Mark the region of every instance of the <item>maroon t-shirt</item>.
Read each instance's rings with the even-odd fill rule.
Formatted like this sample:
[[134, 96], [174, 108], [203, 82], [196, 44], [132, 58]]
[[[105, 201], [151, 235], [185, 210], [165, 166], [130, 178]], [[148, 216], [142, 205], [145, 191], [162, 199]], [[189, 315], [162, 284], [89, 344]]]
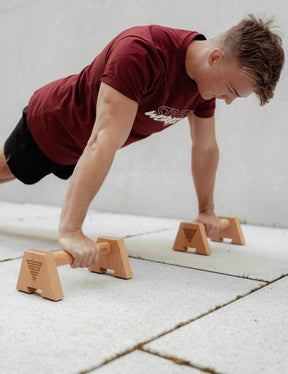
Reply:
[[185, 65], [185, 59], [187, 47], [193, 39], [206, 39], [203, 35], [194, 32], [153, 25], [135, 27], [121, 33], [110, 42], [91, 64], [87, 66], [78, 74], [57, 80], [41, 88], [34, 93], [28, 105], [27, 122], [33, 137], [39, 147], [45, 155], [53, 161], [62, 164], [75, 164], [81, 155], [90, 136], [96, 117], [96, 106], [98, 93], [101, 81], [106, 83], [139, 104], [138, 111], [130, 134], [124, 146], [167, 128], [193, 112], [200, 117], [207, 118], [213, 116], [215, 107], [215, 100], [204, 101], [198, 91], [196, 83], [187, 76]]

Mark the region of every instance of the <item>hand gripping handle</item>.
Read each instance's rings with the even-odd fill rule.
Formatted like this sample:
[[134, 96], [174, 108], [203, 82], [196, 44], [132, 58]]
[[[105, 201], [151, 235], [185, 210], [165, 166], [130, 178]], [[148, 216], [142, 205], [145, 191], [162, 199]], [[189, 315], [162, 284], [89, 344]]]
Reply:
[[[72, 256], [67, 252], [63, 250], [61, 251], [53, 252], [53, 256], [55, 260], [56, 266], [61, 266], [69, 264], [72, 264], [74, 260]], [[98, 242], [97, 245], [99, 248], [99, 255], [107, 255], [111, 253], [111, 247], [110, 243], [106, 242]]]

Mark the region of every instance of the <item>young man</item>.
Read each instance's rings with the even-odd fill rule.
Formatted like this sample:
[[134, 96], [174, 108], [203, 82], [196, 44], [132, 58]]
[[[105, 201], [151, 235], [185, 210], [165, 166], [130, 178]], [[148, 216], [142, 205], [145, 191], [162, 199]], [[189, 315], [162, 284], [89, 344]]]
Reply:
[[249, 16], [227, 32], [209, 40], [196, 32], [180, 30], [157, 26], [135, 27], [125, 31], [112, 40], [90, 65], [83, 69], [81, 73], [48, 84], [34, 93], [19, 123], [6, 142], [0, 154], [0, 183], [17, 178], [27, 184], [35, 183], [50, 172], [65, 180], [72, 175], [62, 210], [59, 231], [59, 245], [74, 257], [73, 267], [87, 267], [98, 261], [98, 246], [82, 233], [82, 227], [88, 208], [110, 169], [116, 151], [122, 147], [160, 131], [187, 116], [190, 124], [192, 140], [192, 171], [199, 204], [199, 215], [196, 220], [205, 224], [207, 235], [212, 236], [221, 229], [220, 219], [214, 214], [213, 193], [219, 154], [215, 133], [214, 113], [215, 99], [223, 99], [229, 105], [236, 97], [246, 97], [253, 92], [260, 98], [261, 106], [271, 99], [284, 62], [284, 56], [280, 37], [270, 30], [271, 23]]

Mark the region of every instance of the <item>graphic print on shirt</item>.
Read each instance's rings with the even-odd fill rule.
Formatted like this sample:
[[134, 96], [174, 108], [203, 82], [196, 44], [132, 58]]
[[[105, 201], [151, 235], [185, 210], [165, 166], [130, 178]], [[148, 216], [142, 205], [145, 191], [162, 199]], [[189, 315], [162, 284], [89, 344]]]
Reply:
[[168, 106], [162, 105], [156, 110], [145, 112], [145, 115], [156, 121], [163, 122], [163, 126], [166, 126], [174, 124], [181, 120], [193, 112], [189, 110], [181, 110], [176, 108], [172, 108]]

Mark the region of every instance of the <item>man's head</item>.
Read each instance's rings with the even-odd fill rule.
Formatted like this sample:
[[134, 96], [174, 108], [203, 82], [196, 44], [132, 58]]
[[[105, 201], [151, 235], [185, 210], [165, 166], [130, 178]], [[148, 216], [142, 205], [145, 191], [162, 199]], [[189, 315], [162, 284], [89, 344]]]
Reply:
[[229, 104], [237, 97], [246, 97], [253, 92], [259, 97], [261, 105], [267, 104], [273, 96], [276, 85], [279, 79], [284, 61], [284, 53], [280, 36], [271, 30], [272, 24], [272, 20], [264, 21], [255, 17], [250, 15], [228, 31], [212, 39], [208, 40], [205, 48], [202, 48], [202, 60], [198, 65], [198, 69], [194, 69], [192, 76], [195, 72], [195, 80], [198, 86], [200, 93], [204, 99], [209, 99], [213, 97], [223, 99]]
[[273, 97], [275, 88], [280, 76], [284, 60], [284, 52], [282, 48], [282, 41], [279, 35], [271, 30], [273, 24], [272, 20], [265, 21], [255, 18], [252, 14], [225, 33], [222, 40], [222, 47], [225, 55], [229, 58], [234, 58], [239, 64], [240, 68], [249, 80], [254, 93], [259, 97], [261, 105], [266, 104]]

